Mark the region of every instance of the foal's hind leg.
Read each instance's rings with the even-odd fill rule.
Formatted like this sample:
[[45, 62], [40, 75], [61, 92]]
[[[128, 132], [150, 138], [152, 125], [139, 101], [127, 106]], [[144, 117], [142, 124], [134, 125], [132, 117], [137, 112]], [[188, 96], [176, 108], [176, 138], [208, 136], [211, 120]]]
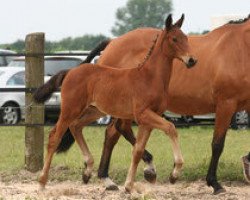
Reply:
[[104, 115], [104, 114], [97, 109], [97, 108], [90, 106], [90, 107], [86, 109], [80, 119], [75, 120], [69, 127], [72, 134], [80, 148], [82, 153], [84, 157], [84, 161], [86, 168], [82, 175], [82, 179], [84, 183], [88, 183], [89, 180], [91, 176], [91, 174], [93, 170], [94, 160], [92, 155], [83, 136], [82, 131], [83, 127], [98, 119]]
[[[132, 122], [131, 120], [127, 120], [117, 119], [115, 123], [115, 126], [118, 131], [124, 136], [127, 141], [129, 141], [133, 146], [136, 142], [136, 139], [132, 130], [131, 125], [132, 127]], [[145, 149], [143, 154], [142, 157], [143, 161], [145, 162], [146, 166], [144, 170], [144, 178], [148, 181], [152, 183], [154, 183], [156, 180], [156, 172], [155, 167], [153, 163], [153, 156]]]
[[69, 125], [69, 124], [60, 117], [56, 125], [51, 131], [49, 135], [49, 139], [47, 153], [41, 175], [40, 176], [39, 181], [41, 188], [44, 188], [46, 184], [47, 183], [49, 170], [53, 155], [54, 154], [59, 143], [63, 135], [67, 129]]

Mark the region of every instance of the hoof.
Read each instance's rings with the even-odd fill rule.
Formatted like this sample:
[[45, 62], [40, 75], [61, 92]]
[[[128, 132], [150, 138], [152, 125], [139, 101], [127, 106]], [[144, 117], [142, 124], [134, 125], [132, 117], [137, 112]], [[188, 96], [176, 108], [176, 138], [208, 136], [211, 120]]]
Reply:
[[243, 156], [242, 159], [243, 168], [243, 172], [246, 182], [250, 183], [250, 161], [248, 159], [248, 154], [247, 156]]
[[175, 184], [178, 178], [173, 176], [174, 175], [170, 174], [169, 179], [169, 180], [171, 184]]
[[106, 190], [111, 190], [112, 191], [119, 190], [118, 186], [114, 184], [115, 185], [112, 185], [106, 186]]
[[39, 184], [39, 191], [43, 192], [45, 189], [45, 185], [40, 183]]
[[157, 176], [156, 171], [152, 168], [150, 169], [145, 169], [144, 172], [144, 176], [145, 180], [146, 180], [151, 183], [155, 183], [156, 182], [156, 178]]
[[216, 195], [220, 194], [221, 193], [225, 193], [227, 191], [223, 188], [219, 188], [221, 189], [214, 189], [214, 190], [213, 194]]
[[91, 177], [91, 175], [88, 175], [84, 174], [83, 173], [82, 178], [83, 183], [87, 184], [89, 181]]

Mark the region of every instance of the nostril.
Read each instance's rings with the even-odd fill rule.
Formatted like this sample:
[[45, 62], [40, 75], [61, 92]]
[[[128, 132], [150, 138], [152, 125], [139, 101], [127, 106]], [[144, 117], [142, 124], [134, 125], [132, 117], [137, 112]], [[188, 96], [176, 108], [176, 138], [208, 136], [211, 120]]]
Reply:
[[188, 59], [190, 60], [188, 61], [190, 64], [195, 63], [195, 61], [192, 57]]
[[191, 56], [188, 60], [187, 66], [190, 67], [192, 67], [196, 64], [197, 60], [192, 57]]

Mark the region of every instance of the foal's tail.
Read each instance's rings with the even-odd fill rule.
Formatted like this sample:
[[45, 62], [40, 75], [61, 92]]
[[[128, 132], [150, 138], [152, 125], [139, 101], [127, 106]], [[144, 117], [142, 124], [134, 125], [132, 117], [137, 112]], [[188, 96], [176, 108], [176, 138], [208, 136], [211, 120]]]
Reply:
[[[75, 141], [75, 140], [69, 128], [68, 128], [65, 134], [64, 134], [62, 139], [58, 147], [57, 148], [56, 152], [59, 153], [65, 152], [68, 151]], [[96, 47], [91, 51], [87, 57], [81, 64], [88, 63], [90, 63], [94, 58], [96, 56], [100, 54], [100, 52], [104, 50], [110, 42], [110, 40], [106, 40], [102, 42]]]
[[48, 81], [43, 85], [41, 86], [34, 92], [33, 97], [36, 102], [41, 103], [45, 102], [47, 100], [51, 97], [52, 93], [59, 89], [59, 88], [62, 84], [63, 80], [68, 72], [70, 70], [63, 70], [65, 71], [61, 71], [55, 75]]

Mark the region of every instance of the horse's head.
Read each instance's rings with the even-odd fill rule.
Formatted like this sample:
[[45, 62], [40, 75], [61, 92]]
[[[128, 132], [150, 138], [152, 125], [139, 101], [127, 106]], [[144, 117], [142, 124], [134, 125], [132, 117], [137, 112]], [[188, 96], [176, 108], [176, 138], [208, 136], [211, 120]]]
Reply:
[[168, 54], [171, 54], [171, 56], [180, 60], [185, 63], [188, 68], [189, 68], [193, 67], [196, 63], [197, 61], [194, 57], [190, 55], [189, 48], [188, 39], [186, 35], [182, 32], [181, 28], [184, 18], [184, 14], [182, 14], [181, 18], [174, 24], [172, 24], [172, 15], [170, 14], [167, 18], [165, 22], [165, 30], [164, 28], [165, 39], [163, 44], [165, 45], [164, 48]]

